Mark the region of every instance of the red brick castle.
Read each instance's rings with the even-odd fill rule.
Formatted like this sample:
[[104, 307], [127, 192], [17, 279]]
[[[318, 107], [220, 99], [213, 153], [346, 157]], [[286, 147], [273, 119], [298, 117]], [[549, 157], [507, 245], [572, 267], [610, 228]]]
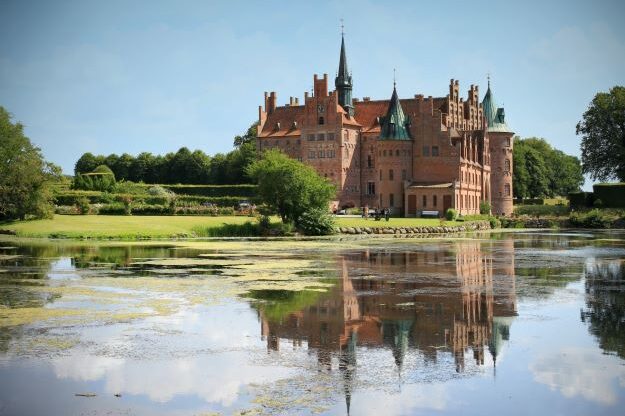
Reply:
[[396, 215], [419, 216], [425, 211], [437, 211], [440, 216], [450, 207], [464, 215], [479, 213], [480, 201], [488, 201], [491, 205], [493, 214], [508, 215], [512, 213], [512, 132], [506, 124], [504, 110], [495, 104], [490, 84], [481, 104], [477, 86], [471, 85], [466, 100], [460, 97], [458, 80], [451, 79], [448, 96], [442, 97], [425, 97], [419, 94], [410, 99], [399, 99], [395, 84], [390, 100], [352, 99], [352, 77], [348, 69], [344, 38], [341, 43], [339, 67], [334, 91], [328, 91], [328, 75], [314, 76], [313, 95], [305, 93], [303, 103], [292, 96], [288, 104], [278, 107], [276, 92], [265, 93], [264, 107], [260, 105], [257, 145], [258, 152], [274, 148], [315, 168], [317, 172], [335, 183], [338, 190], [334, 208], [354, 207], [389, 208]]

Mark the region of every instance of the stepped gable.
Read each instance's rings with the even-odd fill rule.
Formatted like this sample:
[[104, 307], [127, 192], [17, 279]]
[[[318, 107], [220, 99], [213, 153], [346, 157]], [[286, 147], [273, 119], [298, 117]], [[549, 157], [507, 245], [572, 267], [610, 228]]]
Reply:
[[259, 138], [274, 137], [282, 137], [301, 136], [301, 127], [305, 118], [305, 106], [282, 106], [280, 107], [276, 107], [272, 112], [267, 115], [267, 119], [263, 126], [262, 130], [258, 135]]

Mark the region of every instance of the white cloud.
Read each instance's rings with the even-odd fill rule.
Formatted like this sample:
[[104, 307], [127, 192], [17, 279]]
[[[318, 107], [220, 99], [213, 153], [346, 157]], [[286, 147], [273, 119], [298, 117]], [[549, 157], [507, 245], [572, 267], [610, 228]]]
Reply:
[[565, 348], [556, 353], [545, 354], [541, 356], [534, 362], [530, 364], [530, 370], [534, 376], [534, 380], [548, 386], [552, 390], [557, 390], [568, 399], [580, 396], [587, 400], [606, 405], [612, 405], [616, 403], [618, 397], [614, 382], [618, 381], [619, 385], [625, 388], [625, 367], [616, 363], [617, 358], [599, 353], [595, 350], [579, 348]]

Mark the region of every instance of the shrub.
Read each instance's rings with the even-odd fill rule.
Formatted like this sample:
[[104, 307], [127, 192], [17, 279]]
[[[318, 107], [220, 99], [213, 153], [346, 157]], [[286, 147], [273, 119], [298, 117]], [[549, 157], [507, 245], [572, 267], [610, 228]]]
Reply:
[[89, 199], [83, 196], [83, 197], [78, 198], [76, 202], [76, 206], [79, 212], [83, 215], [85, 215], [89, 213], [90, 209], [90, 203]]
[[248, 199], [257, 196], [257, 185], [243, 184], [241, 185], [161, 185], [159, 186], [173, 192], [178, 195], [200, 196], [207, 197], [225, 197], [230, 196], [239, 199]]
[[333, 217], [326, 210], [315, 208], [313, 208], [301, 214], [298, 220], [297, 226], [300, 231], [307, 235], [319, 236], [320, 235], [329, 235], [334, 233], [335, 222]]
[[75, 177], [72, 187], [75, 189], [98, 191], [112, 191], [116, 186], [115, 176], [111, 170], [111, 169], [104, 165], [100, 165], [94, 169], [91, 173], [80, 174]]
[[593, 207], [598, 208], [599, 208], [603, 207], [603, 203], [601, 199], [595, 199], [593, 203]]
[[98, 211], [100, 215], [126, 215], [126, 209], [123, 203], [114, 203], [112, 204], [106, 204], [100, 207]]
[[501, 225], [504, 228], [525, 228], [525, 222], [523, 219], [519, 219], [506, 217], [500, 217]]
[[489, 221], [491, 228], [492, 229], [501, 228], [501, 221], [497, 218], [493, 216], [491, 216], [490, 218], [489, 216]]
[[480, 204], [480, 214], [487, 215], [489, 215], [491, 211], [491, 206], [489, 202], [485, 201], [481, 201]]
[[161, 205], [136, 205], [131, 207], [131, 211], [132, 215], [152, 215], [156, 216], [163, 215], [171, 215], [171, 210], [170, 212], [169, 206]]
[[594, 209], [587, 212], [575, 212], [570, 215], [569, 220], [569, 225], [573, 227], [586, 228], [609, 228], [611, 223], [611, 219], [604, 213], [598, 209]]
[[450, 208], [445, 212], [445, 217], [448, 221], [452, 221], [456, 219], [458, 216], [456, 209]]
[[518, 215], [527, 215], [536, 217], [545, 216], [560, 216], [567, 215], [569, 210], [567, 206], [563, 205], [519, 205], [515, 207], [515, 213]]

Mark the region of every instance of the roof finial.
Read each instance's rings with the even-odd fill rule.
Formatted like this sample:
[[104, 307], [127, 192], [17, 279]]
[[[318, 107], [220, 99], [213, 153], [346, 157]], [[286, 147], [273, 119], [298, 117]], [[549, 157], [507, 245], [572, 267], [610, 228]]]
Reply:
[[341, 34], [343, 37], [344, 33], [344, 19], [342, 18], [340, 18], [341, 26]]
[[490, 88], [490, 73], [487, 73], [488, 88]]
[[393, 68], [393, 78], [394, 90], [396, 86], [396, 70], [397, 69]]

